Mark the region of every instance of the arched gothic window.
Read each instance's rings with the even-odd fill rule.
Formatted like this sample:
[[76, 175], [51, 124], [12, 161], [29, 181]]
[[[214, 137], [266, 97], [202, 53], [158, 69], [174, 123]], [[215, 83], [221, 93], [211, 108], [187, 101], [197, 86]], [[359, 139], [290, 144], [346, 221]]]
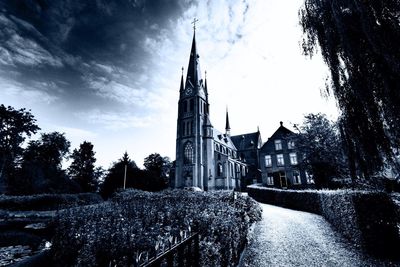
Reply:
[[189, 164], [193, 163], [193, 146], [191, 142], [187, 142], [185, 145], [184, 150], [184, 162], [185, 164]]

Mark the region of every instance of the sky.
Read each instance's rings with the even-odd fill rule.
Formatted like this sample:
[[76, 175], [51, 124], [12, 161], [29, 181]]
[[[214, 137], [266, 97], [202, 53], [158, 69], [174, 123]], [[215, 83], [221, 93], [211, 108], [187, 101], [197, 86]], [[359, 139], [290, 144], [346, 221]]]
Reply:
[[207, 71], [207, 79], [211, 121], [214, 127], [222, 131], [225, 125], [225, 112], [228, 107], [232, 135], [254, 132], [259, 128], [264, 142], [278, 128], [280, 120], [291, 130], [293, 124], [301, 124], [305, 114], [320, 112], [327, 114], [329, 118], [335, 119], [338, 113], [334, 99], [324, 97], [325, 87], [328, 71], [319, 53], [311, 59], [302, 54], [301, 46], [302, 32], [299, 22], [298, 13], [303, 0], [280, 1], [274, 0], [216, 0], [212, 1], [192, 0], [93, 0], [89, 1], [67, 0], [2, 0], [0, 5], [0, 103], [17, 109], [24, 108], [31, 110], [43, 132], [60, 131], [71, 141], [71, 151], [84, 141], [93, 142], [98, 165], [107, 168], [127, 151], [131, 158], [141, 167], [145, 157], [154, 152], [175, 159], [177, 107], [182, 66], [187, 69], [193, 33], [193, 19], [197, 18], [196, 37], [202, 71]]

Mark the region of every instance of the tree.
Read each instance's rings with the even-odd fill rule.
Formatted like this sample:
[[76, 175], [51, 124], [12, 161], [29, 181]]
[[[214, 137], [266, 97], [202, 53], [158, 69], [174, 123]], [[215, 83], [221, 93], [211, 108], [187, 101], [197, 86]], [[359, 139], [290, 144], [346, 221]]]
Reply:
[[21, 155], [23, 150], [21, 146], [27, 136], [29, 137], [40, 129], [37, 125], [33, 115], [24, 109], [16, 110], [10, 106], [6, 107], [4, 105], [0, 105], [0, 181], [6, 183], [8, 179], [15, 170], [17, 165], [16, 161]]
[[347, 174], [344, 155], [342, 148], [342, 144], [336, 124], [328, 120], [325, 115], [320, 113], [316, 114], [310, 114], [306, 115], [303, 124], [300, 128], [300, 132], [297, 138], [296, 144], [299, 150], [304, 156], [300, 164], [310, 173], [312, 173], [317, 187], [329, 187], [331, 184], [331, 179], [335, 177], [340, 177]]
[[138, 188], [137, 181], [134, 179], [139, 175], [140, 171], [135, 162], [129, 158], [128, 152], [123, 153], [123, 157], [113, 164], [111, 168], [109, 169], [101, 188], [101, 193], [103, 197], [107, 198], [119, 188], [123, 188], [124, 184], [125, 168], [126, 165], [126, 188], [131, 187]]
[[97, 187], [97, 180], [94, 163], [96, 162], [96, 158], [94, 157], [95, 153], [93, 150], [93, 145], [89, 142], [85, 141], [80, 145], [79, 149], [75, 149], [70, 157], [70, 158], [74, 159], [73, 160], [68, 170], [69, 175], [78, 183], [84, 192], [92, 192], [96, 191]]
[[167, 157], [163, 157], [159, 154], [157, 153], [153, 153], [144, 159], [144, 165], [146, 169], [147, 170], [153, 172], [156, 176], [160, 177], [165, 178], [168, 176], [171, 165], [170, 159]]
[[304, 34], [303, 45], [304, 54], [312, 56], [319, 45], [323, 57], [330, 70], [330, 82], [328, 91], [332, 91], [342, 112], [343, 133], [351, 140], [351, 146], [362, 171], [367, 177], [381, 169], [386, 160], [395, 165], [393, 150], [400, 148], [400, 48], [399, 44], [400, 36], [400, 29], [399, 20], [400, 4], [399, 0], [357, 1], [347, 0], [306, 0], [299, 13]]
[[65, 138], [64, 134], [56, 132], [50, 133], [43, 133], [39, 140], [30, 141], [22, 156], [22, 160], [21, 169], [18, 174], [18, 178], [13, 185], [14, 194], [19, 194], [23, 193], [27, 194], [46, 193], [60, 193], [79, 192], [79, 186], [71, 181], [66, 175], [64, 170], [62, 170], [62, 161], [69, 153], [70, 142]]

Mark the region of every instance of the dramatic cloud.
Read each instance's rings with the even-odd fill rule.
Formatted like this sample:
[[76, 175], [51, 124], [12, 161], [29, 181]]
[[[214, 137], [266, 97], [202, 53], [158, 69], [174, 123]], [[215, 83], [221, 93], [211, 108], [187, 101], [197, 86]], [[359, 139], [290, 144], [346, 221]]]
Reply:
[[291, 1], [263, 0], [224, 0], [212, 1], [190, 0], [92, 0], [88, 1], [66, 0], [1, 0], [0, 5], [0, 97], [2, 104], [31, 109], [44, 131], [65, 131], [75, 148], [85, 139], [92, 139], [98, 152], [99, 163], [105, 165], [121, 156], [124, 150], [133, 151], [137, 162], [154, 151], [174, 158], [177, 106], [181, 67], [187, 68], [193, 32], [191, 22], [194, 17], [198, 18], [196, 35], [202, 69], [207, 71], [212, 123], [218, 129], [224, 126], [225, 106], [229, 106], [233, 134], [256, 130], [258, 124], [265, 138], [274, 131], [279, 121], [298, 123], [305, 112], [329, 110], [328, 105], [320, 100], [319, 89], [323, 86], [325, 69], [321, 61], [307, 62], [301, 54], [299, 43], [301, 31], [298, 25], [297, 12], [302, 0]]

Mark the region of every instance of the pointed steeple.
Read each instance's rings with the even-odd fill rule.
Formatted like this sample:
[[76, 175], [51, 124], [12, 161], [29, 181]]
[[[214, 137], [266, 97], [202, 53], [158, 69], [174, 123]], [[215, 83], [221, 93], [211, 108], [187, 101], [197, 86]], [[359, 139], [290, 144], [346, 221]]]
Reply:
[[228, 107], [226, 110], [226, 124], [225, 131], [226, 129], [226, 134], [230, 136], [230, 128], [231, 130], [229, 122]]
[[207, 71], [205, 71], [205, 72], [204, 87], [206, 95], [208, 95], [207, 80]]
[[182, 66], [181, 84], [180, 82], [180, 92], [181, 94], [184, 90], [184, 82], [183, 73], [184, 69]]
[[186, 84], [185, 89], [189, 86], [192, 88], [198, 88], [202, 81], [200, 66], [199, 59], [199, 55], [197, 49], [195, 35], [195, 31], [194, 31], [192, 44], [189, 62], [187, 71]]

